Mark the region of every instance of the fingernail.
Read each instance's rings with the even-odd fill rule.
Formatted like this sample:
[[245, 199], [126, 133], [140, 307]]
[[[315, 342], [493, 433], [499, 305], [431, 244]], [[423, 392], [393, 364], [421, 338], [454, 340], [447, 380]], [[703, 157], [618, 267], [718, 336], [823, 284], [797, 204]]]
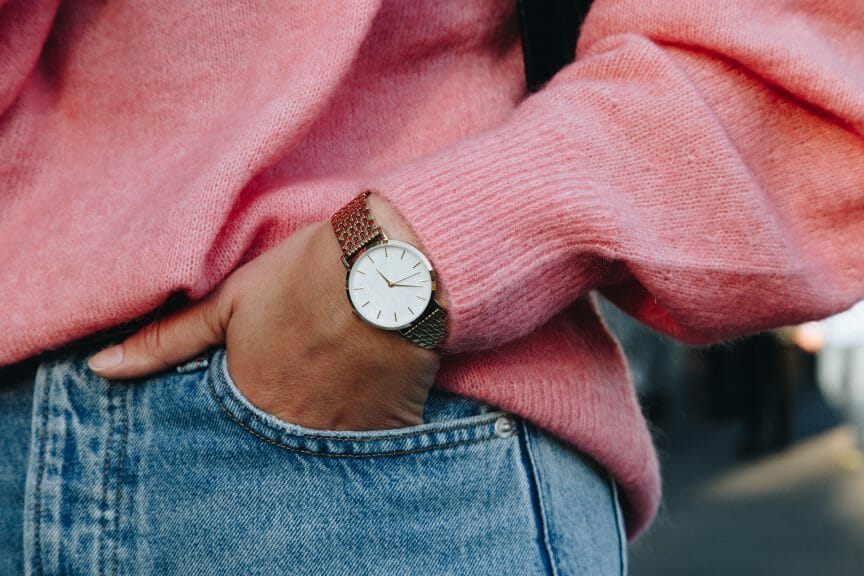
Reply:
[[92, 371], [99, 371], [114, 367], [121, 363], [123, 359], [123, 350], [122, 345], [115, 345], [99, 352], [88, 360], [88, 365]]

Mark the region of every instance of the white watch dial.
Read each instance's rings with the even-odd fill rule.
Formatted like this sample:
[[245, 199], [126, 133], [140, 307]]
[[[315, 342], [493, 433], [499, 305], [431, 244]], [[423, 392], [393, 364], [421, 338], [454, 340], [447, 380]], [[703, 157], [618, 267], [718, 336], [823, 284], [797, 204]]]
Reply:
[[415, 248], [409, 244], [397, 241], [391, 241], [366, 250], [353, 264], [348, 274], [347, 283], [348, 296], [355, 310], [364, 320], [383, 329], [394, 330], [406, 328], [422, 314], [431, 301], [433, 293], [433, 274], [428, 260]]

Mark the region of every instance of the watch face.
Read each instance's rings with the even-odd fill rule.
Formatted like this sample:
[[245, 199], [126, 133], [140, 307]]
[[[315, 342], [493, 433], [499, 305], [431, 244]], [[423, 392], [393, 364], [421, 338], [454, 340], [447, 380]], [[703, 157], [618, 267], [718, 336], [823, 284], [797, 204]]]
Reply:
[[366, 321], [378, 327], [389, 330], [405, 329], [422, 314], [431, 301], [434, 289], [434, 277], [428, 260], [413, 246], [399, 241], [389, 241], [366, 250], [356, 260], [348, 273], [347, 286], [348, 295], [356, 312]]

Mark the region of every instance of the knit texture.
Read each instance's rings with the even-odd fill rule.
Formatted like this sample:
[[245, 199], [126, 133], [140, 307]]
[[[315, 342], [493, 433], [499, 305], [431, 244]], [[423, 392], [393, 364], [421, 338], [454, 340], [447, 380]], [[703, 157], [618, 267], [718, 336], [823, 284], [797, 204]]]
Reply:
[[576, 59], [537, 94], [526, 100], [515, 4], [504, 0], [283, 2], [238, 3], [220, 0], [132, 2], [0, 0], [0, 363], [10, 363], [147, 313], [176, 293], [201, 299], [237, 267], [305, 224], [325, 219], [366, 185], [389, 197], [417, 234], [451, 300], [449, 337], [437, 385], [516, 412], [577, 447], [609, 470], [624, 491], [628, 532], [633, 538], [647, 528], [660, 500], [659, 466], [620, 351], [596, 314], [588, 294], [597, 288], [646, 323], [681, 339], [699, 343], [834, 313], [864, 297], [860, 240], [864, 235], [864, 13], [850, 1], [744, 0], [720, 3], [691, 0], [597, 0], [584, 25]]

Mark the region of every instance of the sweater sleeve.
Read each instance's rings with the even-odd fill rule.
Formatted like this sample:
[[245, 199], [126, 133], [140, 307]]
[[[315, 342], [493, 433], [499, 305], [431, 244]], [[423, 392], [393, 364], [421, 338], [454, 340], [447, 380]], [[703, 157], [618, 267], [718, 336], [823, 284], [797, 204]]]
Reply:
[[575, 300], [598, 288], [639, 319], [677, 338], [702, 343], [833, 313], [864, 297], [861, 243], [864, 233], [864, 10], [849, 1], [741, 0], [720, 3], [685, 0], [597, 0], [585, 23], [576, 59], [537, 94], [525, 100], [503, 124], [373, 178], [371, 183], [405, 216], [429, 254], [450, 300], [450, 331], [444, 347], [454, 352], [494, 347], [531, 331]]

